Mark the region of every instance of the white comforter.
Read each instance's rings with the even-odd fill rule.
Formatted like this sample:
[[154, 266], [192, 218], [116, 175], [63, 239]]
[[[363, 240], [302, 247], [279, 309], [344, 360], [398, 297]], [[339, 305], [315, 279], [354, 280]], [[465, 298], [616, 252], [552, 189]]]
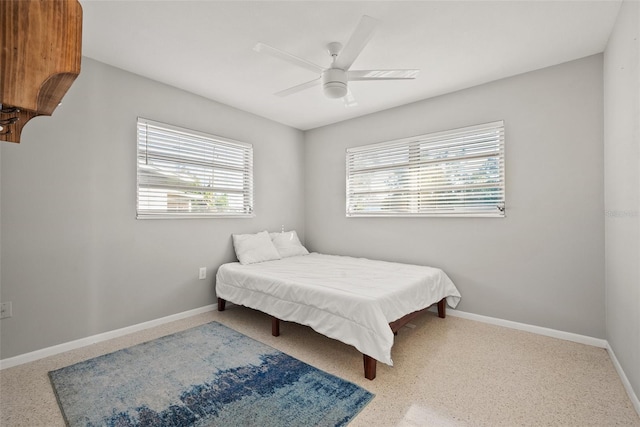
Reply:
[[353, 346], [363, 353], [392, 366], [391, 352], [394, 336], [388, 324], [408, 314], [424, 308], [444, 298], [451, 307], [455, 307], [460, 299], [460, 294], [450, 279], [442, 270], [429, 267], [341, 256], [312, 254], [246, 265], [235, 262], [222, 265], [216, 274], [216, 290], [217, 296], [231, 302], [259, 310], [282, 320], [291, 321], [309, 326], [320, 333]]

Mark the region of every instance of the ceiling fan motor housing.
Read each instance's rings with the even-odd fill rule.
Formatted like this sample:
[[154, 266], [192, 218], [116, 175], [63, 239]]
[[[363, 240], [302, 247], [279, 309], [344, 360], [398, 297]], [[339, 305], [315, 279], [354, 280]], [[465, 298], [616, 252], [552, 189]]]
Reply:
[[329, 68], [322, 73], [323, 90], [326, 96], [330, 98], [341, 98], [347, 95], [347, 76], [344, 70], [336, 68]]

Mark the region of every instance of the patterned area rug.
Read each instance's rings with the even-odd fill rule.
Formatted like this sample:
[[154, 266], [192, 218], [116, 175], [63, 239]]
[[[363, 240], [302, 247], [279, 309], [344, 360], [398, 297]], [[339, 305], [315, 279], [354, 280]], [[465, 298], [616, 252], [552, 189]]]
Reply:
[[48, 373], [66, 422], [70, 426], [262, 426], [340, 426], [348, 424], [373, 398], [372, 394], [358, 386], [315, 368], [262, 343], [254, 340], [216, 322], [207, 324], [79, 363]]

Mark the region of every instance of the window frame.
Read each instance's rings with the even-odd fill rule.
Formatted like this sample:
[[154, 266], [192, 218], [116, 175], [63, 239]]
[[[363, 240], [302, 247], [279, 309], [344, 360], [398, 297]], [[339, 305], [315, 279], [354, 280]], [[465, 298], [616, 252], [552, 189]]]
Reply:
[[[184, 219], [207, 218], [255, 218], [254, 207], [253, 156], [253, 145], [224, 137], [138, 117], [136, 127], [136, 219]], [[230, 193], [237, 196], [236, 209], [218, 210], [220, 205], [209, 205], [209, 210], [193, 209], [194, 194], [199, 192], [211, 193], [211, 197], [222, 197], [228, 205]], [[167, 206], [164, 210], [144, 207], [145, 187], [148, 206], [152, 204], [151, 200], [155, 197], [148, 189], [153, 187], [169, 190], [164, 195], [169, 205], [168, 193], [173, 192], [176, 199], [184, 198], [172, 209]], [[187, 170], [199, 179], [209, 173], [209, 185], [193, 185], [194, 190], [190, 191], [190, 184], [173, 185], [168, 183], [169, 179], [162, 176], [178, 175], [177, 170]], [[242, 179], [233, 181], [228, 187], [214, 186], [215, 173], [229, 179], [231, 174], [240, 175]], [[148, 165], [149, 159], [159, 162], [154, 166], [145, 168], [141, 165], [141, 161]], [[150, 142], [148, 138], [149, 129], [154, 129], [156, 141]], [[155, 154], [150, 153], [149, 148], [155, 144]], [[242, 190], [232, 189], [231, 185], [241, 186]], [[184, 209], [179, 209], [180, 204], [189, 206]], [[226, 152], [228, 157], [217, 157]], [[157, 167], [159, 163], [164, 163], [163, 167]], [[152, 169], [160, 170], [160, 172], [148, 171]], [[182, 181], [193, 182], [193, 178]], [[172, 165], [176, 170], [171, 170]]]
[[[345, 212], [347, 218], [356, 217], [505, 217], [506, 190], [505, 185], [505, 128], [503, 120], [349, 148], [346, 149], [346, 199]], [[473, 159], [485, 159], [487, 163], [498, 165], [493, 168], [485, 167], [481, 173], [481, 166], [472, 166]], [[432, 150], [445, 157], [428, 159], [422, 153]], [[463, 153], [474, 150], [481, 154], [448, 155], [454, 148]], [[456, 176], [466, 184], [446, 184], [453, 181]], [[471, 180], [486, 177], [486, 182], [478, 184]], [[449, 172], [441, 172], [449, 167]], [[489, 137], [492, 132], [495, 136]]]

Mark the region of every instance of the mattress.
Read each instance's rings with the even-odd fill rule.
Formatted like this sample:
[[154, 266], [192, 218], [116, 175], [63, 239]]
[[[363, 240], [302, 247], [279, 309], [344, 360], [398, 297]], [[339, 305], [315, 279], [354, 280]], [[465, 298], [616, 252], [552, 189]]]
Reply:
[[245, 265], [235, 262], [222, 265], [216, 275], [216, 293], [219, 298], [264, 312], [284, 321], [291, 321], [309, 326], [321, 334], [353, 346], [363, 353], [392, 366], [391, 352], [394, 336], [388, 324], [414, 311], [423, 309], [445, 298], [449, 306], [455, 308], [460, 299], [460, 293], [447, 275], [438, 268], [341, 256], [312, 253], [310, 254]]

